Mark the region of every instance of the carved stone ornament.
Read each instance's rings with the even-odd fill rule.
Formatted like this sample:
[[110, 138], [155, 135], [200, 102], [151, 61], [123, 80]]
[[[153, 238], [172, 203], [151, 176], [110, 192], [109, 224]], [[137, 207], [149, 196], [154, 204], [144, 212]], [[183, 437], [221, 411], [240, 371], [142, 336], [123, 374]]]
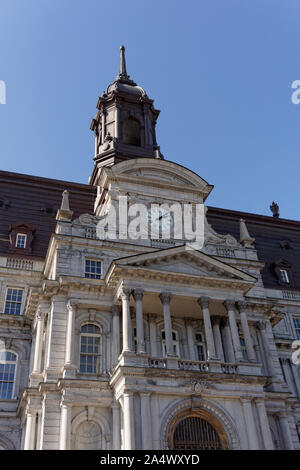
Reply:
[[193, 389], [195, 393], [199, 395], [206, 391], [210, 388], [215, 388], [208, 382], [204, 381], [200, 380], [202, 381], [193, 381], [192, 384]]
[[227, 235], [218, 234], [212, 227], [208, 222], [206, 217], [207, 207], [205, 207], [204, 228], [204, 234], [205, 246], [207, 243], [220, 244], [221, 244], [229, 246], [241, 246], [237, 240], [231, 235], [227, 234]]

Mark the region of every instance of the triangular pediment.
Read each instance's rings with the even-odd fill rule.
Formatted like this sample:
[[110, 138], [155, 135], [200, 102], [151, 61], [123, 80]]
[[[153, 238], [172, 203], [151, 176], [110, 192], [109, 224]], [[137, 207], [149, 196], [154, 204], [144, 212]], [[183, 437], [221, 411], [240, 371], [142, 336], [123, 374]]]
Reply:
[[257, 279], [245, 272], [235, 268], [211, 256], [184, 245], [184, 246], [160, 250], [154, 252], [131, 256], [115, 260], [115, 264], [119, 266], [128, 266], [170, 273], [177, 273], [195, 276], [246, 281], [254, 283]]

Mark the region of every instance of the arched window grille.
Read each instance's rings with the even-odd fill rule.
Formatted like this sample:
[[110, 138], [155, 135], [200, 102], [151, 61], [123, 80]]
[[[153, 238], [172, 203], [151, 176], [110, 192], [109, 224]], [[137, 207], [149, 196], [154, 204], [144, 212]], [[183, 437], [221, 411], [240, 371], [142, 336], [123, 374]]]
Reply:
[[222, 449], [222, 445], [218, 433], [208, 421], [196, 416], [190, 416], [179, 422], [175, 429], [173, 436], [173, 442], [172, 449], [181, 450], [217, 450]]
[[15, 384], [17, 361], [17, 355], [10, 351], [6, 350], [2, 350], [0, 353], [0, 399], [13, 399], [14, 395]]
[[80, 365], [79, 372], [83, 373], [92, 374], [100, 374], [100, 352], [101, 330], [97, 325], [90, 323], [81, 326], [80, 341]]
[[123, 124], [122, 130], [123, 134], [123, 143], [130, 145], [141, 146], [141, 127], [139, 121], [134, 118], [130, 116], [124, 119]]
[[195, 337], [196, 355], [196, 359], [200, 361], [206, 361], [207, 356], [206, 353], [206, 348], [204, 336], [202, 332], [200, 331], [196, 331], [195, 333]]
[[[180, 356], [180, 352], [179, 345], [178, 335], [177, 331], [173, 330], [172, 331], [172, 337], [173, 353], [174, 355], [179, 357]], [[162, 342], [162, 346], [163, 356], [165, 356], [167, 355], [166, 350], [166, 345], [165, 332], [163, 329], [161, 333]]]

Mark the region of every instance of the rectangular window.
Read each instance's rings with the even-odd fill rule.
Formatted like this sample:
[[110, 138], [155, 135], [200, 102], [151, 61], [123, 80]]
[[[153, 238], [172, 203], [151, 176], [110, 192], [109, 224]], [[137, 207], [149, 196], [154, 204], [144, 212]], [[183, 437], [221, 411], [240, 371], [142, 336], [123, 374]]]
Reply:
[[240, 341], [242, 354], [244, 360], [247, 361], [249, 360], [248, 357], [246, 346], [244, 338], [240, 337]]
[[205, 361], [206, 359], [205, 349], [205, 345], [203, 336], [201, 332], [197, 332], [195, 333], [196, 351], [196, 359], [200, 361]]
[[286, 284], [290, 283], [288, 274], [286, 270], [284, 270], [280, 269], [280, 280], [281, 282]]
[[17, 315], [21, 315], [21, 311], [23, 295], [23, 291], [22, 289], [12, 288], [8, 288], [7, 290], [5, 306], [4, 313], [6, 314]]
[[15, 379], [16, 363], [17, 356], [9, 351], [1, 351], [0, 354], [0, 399], [12, 399], [13, 397], [14, 383]]
[[19, 248], [26, 248], [26, 245], [27, 235], [18, 233], [17, 235], [16, 242], [16, 247]]
[[101, 279], [102, 271], [102, 265], [101, 261], [99, 261], [91, 259], [86, 259], [85, 262], [85, 278]]
[[293, 318], [294, 325], [296, 334], [296, 338], [300, 340], [300, 317], [296, 317], [298, 318]]

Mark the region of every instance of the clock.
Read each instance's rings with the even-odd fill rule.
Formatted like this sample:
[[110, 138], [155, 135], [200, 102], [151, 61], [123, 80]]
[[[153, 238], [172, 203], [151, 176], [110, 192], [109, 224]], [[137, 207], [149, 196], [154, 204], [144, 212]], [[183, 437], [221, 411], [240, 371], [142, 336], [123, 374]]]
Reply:
[[150, 238], [153, 235], [158, 238], [165, 236], [164, 238], [171, 238], [171, 232], [173, 228], [174, 224], [173, 216], [173, 212], [165, 208], [161, 207], [152, 207], [148, 209], [148, 214], [149, 228]]

